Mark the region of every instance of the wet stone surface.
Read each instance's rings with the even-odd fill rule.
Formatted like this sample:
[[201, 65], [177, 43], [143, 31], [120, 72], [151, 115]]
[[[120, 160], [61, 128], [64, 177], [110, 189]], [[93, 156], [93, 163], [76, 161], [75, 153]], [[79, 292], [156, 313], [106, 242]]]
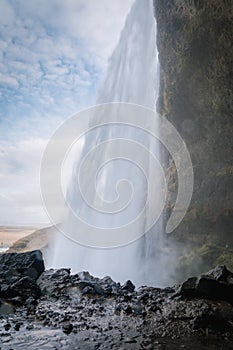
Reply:
[[[0, 332], [0, 348], [8, 350], [13, 349], [107, 349], [176, 349], [180, 348], [199, 349], [228, 349], [233, 348], [233, 308], [228, 297], [232, 287], [232, 274], [223, 265], [205, 275], [185, 281], [181, 286], [164, 288], [142, 287], [136, 290], [132, 283], [128, 280], [124, 285], [114, 282], [109, 276], [102, 279], [95, 278], [87, 272], [71, 275], [69, 269], [51, 270], [44, 271], [36, 281], [40, 296], [32, 294], [22, 303], [1, 299]], [[211, 287], [214, 281], [218, 287], [211, 296]], [[204, 287], [199, 283], [203, 278], [205, 282]]]

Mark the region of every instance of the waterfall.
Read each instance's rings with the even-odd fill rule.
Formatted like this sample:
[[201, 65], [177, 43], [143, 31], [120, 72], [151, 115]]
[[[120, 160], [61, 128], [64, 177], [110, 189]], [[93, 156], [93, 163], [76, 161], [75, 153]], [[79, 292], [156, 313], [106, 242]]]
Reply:
[[[112, 102], [121, 102], [132, 103], [155, 109], [159, 88], [159, 69], [158, 54], [156, 46], [156, 25], [152, 0], [136, 0], [128, 16], [118, 44], [111, 58], [106, 78], [99, 90], [97, 104]], [[130, 278], [136, 285], [149, 284], [161, 285], [165, 283], [161, 274], [161, 265], [165, 266], [159, 252], [162, 242], [160, 226], [158, 223], [149, 233], [135, 241], [125, 245], [108, 249], [88, 247], [74, 242], [61, 234], [56, 241], [53, 260], [50, 264], [54, 267], [62, 267], [67, 266], [72, 268], [72, 273], [87, 269], [91, 274], [101, 277], [108, 275], [121, 283]], [[140, 170], [132, 164], [123, 159], [118, 159], [105, 165], [96, 178], [96, 190], [107, 201], [114, 200], [116, 193], [115, 186], [120, 179], [127, 178], [131, 183], [134, 190], [134, 197], [126, 210], [114, 215], [92, 215], [91, 209], [82, 203], [82, 197], [78, 191], [76, 178], [82, 157], [86, 154], [98, 143], [117, 137], [123, 139], [132, 139], [145, 145], [149, 150], [153, 149], [159, 158], [159, 146], [157, 141], [153, 140], [141, 130], [116, 125], [103, 127], [99, 130], [92, 130], [85, 138], [81, 157], [74, 162], [73, 173], [67, 195], [72, 206], [84, 220], [88, 220], [93, 225], [106, 228], [124, 225], [128, 219], [132, 220], [139, 212], [144, 205], [148, 195], [144, 177]], [[91, 170], [98, 162], [102, 164], [110, 151], [107, 142], [104, 150], [93, 158], [86, 170], [87, 175], [83, 190], [95, 203], [95, 194], [91, 193], [92, 187], [88, 175]], [[151, 201], [146, 212], [148, 216], [153, 211], [155, 204]], [[63, 224], [67, 227], [71, 227], [73, 223], [69, 215]], [[146, 214], [139, 224], [143, 227], [147, 219]], [[151, 165], [148, 160], [146, 166], [149, 173]], [[154, 180], [157, 186], [160, 184]], [[154, 198], [154, 202], [160, 200]], [[77, 226], [74, 230], [80, 230]]]
[[105, 80], [99, 91], [97, 103], [101, 103], [117, 101], [133, 103], [145, 106], [154, 109], [158, 93], [159, 80], [158, 71], [158, 54], [156, 44], [156, 25], [153, 6], [153, 1], [149, 0], [144, 1], [136, 0], [126, 20], [125, 26], [121, 34], [120, 40], [111, 58], [107, 75]]

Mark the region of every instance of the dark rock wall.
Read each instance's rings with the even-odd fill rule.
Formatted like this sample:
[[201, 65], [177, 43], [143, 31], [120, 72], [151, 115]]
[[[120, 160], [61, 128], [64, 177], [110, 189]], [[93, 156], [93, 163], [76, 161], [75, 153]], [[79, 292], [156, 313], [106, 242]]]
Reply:
[[[233, 109], [233, 78], [232, 74], [233, 60], [232, 40], [233, 36], [233, 0], [154, 0], [155, 12], [158, 27], [157, 42], [161, 67], [161, 85], [158, 106], [160, 113], [169, 119], [177, 129], [186, 143], [192, 159], [195, 179], [193, 197], [189, 210], [180, 226], [173, 233], [171, 239], [184, 242], [187, 248], [181, 259], [183, 271], [188, 274], [193, 269], [204, 269], [209, 268], [217, 263], [224, 263], [233, 268], [233, 158], [233, 125], [232, 121]], [[173, 207], [176, 186], [170, 186], [168, 206]], [[175, 182], [175, 172], [172, 166], [166, 171], [171, 184]]]

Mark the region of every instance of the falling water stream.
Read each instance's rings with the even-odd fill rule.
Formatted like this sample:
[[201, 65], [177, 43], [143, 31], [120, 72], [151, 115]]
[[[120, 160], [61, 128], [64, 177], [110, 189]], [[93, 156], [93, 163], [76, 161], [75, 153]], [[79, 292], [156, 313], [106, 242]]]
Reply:
[[[125, 102], [144, 106], [151, 109], [155, 109], [159, 88], [159, 69], [158, 54], [156, 46], [156, 25], [152, 0], [136, 0], [128, 16], [118, 44], [111, 58], [106, 78], [99, 90], [97, 104], [112, 102]], [[166, 283], [163, 279], [161, 270], [166, 268], [161, 253], [162, 237], [159, 222], [149, 233], [137, 240], [123, 246], [105, 249], [84, 246], [73, 241], [60, 234], [56, 242], [53, 256], [52, 267], [71, 267], [73, 272], [85, 270], [96, 276], [102, 277], [108, 275], [120, 282], [130, 279], [137, 285], [147, 284], [162, 285]], [[114, 200], [116, 195], [116, 183], [123, 178], [131, 182], [133, 190], [133, 197], [127, 208], [115, 215], [97, 215], [83, 203], [79, 192], [76, 178], [80, 164], [80, 155], [73, 165], [73, 173], [68, 188], [67, 196], [72, 206], [84, 220], [88, 220], [93, 225], [109, 228], [126, 224], [126, 220], [132, 220], [140, 211], [144, 205], [148, 194], [147, 191], [146, 180], [140, 169], [130, 162], [123, 159], [117, 159], [108, 163], [100, 170], [96, 179], [96, 190], [102, 198], [109, 201]], [[94, 146], [98, 143], [116, 138], [131, 139], [144, 144], [149, 150], [153, 149], [159, 158], [159, 145], [144, 132], [135, 128], [128, 128], [124, 126], [106, 127], [97, 130], [93, 130], [85, 137], [82, 154], [86, 154]], [[103, 153], [95, 156], [90, 164], [90, 168], [97, 163], [104, 163], [109, 151], [107, 142]], [[88, 168], [84, 192], [91, 191], [90, 181], [95, 181], [88, 178]], [[146, 213], [153, 212], [155, 203], [159, 199], [154, 198], [154, 203], [150, 203]], [[72, 225], [72, 221], [68, 215], [64, 223], [67, 227]], [[147, 219], [145, 214], [140, 223], [142, 229]], [[95, 202], [95, 193], [89, 193], [90, 198]], [[146, 168], [150, 169], [149, 160]]]

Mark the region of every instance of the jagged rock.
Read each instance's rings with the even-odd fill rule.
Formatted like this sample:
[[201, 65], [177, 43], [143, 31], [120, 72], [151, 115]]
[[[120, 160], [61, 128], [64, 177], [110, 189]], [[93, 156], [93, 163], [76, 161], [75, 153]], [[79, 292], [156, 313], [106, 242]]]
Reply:
[[[37, 251], [30, 252], [18, 254], [19, 253], [9, 253], [0, 255], [0, 298], [16, 306], [23, 305], [28, 298], [38, 299], [40, 295], [40, 289], [36, 282], [37, 279], [44, 270], [44, 263], [41, 251]], [[1, 313], [5, 313], [4, 308], [0, 310]]]
[[129, 280], [122, 286], [122, 290], [125, 290], [129, 292], [134, 292], [135, 288], [135, 287], [131, 281]]
[[114, 281], [108, 276], [105, 277], [99, 280], [99, 283], [104, 290], [105, 291], [105, 295], [117, 295], [119, 291], [121, 286], [120, 283], [117, 283]]
[[[66, 338], [78, 336], [79, 341], [85, 335], [91, 336], [95, 333], [101, 344], [106, 340], [106, 332], [115, 342], [116, 330], [120, 330], [118, 342], [122, 342], [126, 337], [141, 339], [141, 335], [144, 331], [152, 334], [156, 333], [159, 337], [179, 337], [181, 333], [185, 336], [203, 332], [221, 335], [233, 334], [233, 307], [229, 302], [233, 302], [233, 292], [232, 273], [223, 265], [218, 267], [199, 277], [190, 278], [181, 285], [179, 291], [175, 295], [175, 288], [166, 288], [142, 287], [135, 291], [135, 286], [128, 280], [123, 286], [113, 281], [110, 277], [98, 278], [92, 276], [87, 272], [81, 272], [74, 275], [70, 275], [70, 269], [61, 269], [44, 271], [36, 281], [24, 274], [24, 270], [15, 272], [15, 270], [7, 271], [7, 276], [1, 286], [1, 292], [6, 299], [0, 302], [0, 312], [5, 320], [2, 324], [2, 329], [13, 334], [19, 334], [36, 329], [38, 322], [42, 327], [51, 327], [60, 331]], [[14, 309], [12, 305], [13, 301], [25, 307], [15, 309], [16, 313], [10, 316]], [[12, 327], [3, 328], [8, 322]], [[148, 348], [146, 343], [141, 343], [142, 347]], [[11, 299], [6, 300], [7, 295], [11, 295]], [[122, 316], [124, 320], [123, 327], [121, 324]], [[175, 298], [178, 294], [182, 298]], [[42, 297], [38, 298], [41, 291]]]
[[206, 274], [199, 277], [194, 277], [190, 278], [182, 284], [177, 294], [185, 298], [191, 299], [197, 297], [205, 298], [215, 300], [224, 300], [232, 304], [233, 304], [233, 277], [232, 279], [233, 274], [224, 266], [220, 266], [210, 271]]
[[83, 280], [91, 282], [95, 280], [95, 277], [90, 274], [90, 273], [86, 271], [82, 271], [77, 274], [76, 275], [80, 280], [85, 281]]
[[82, 293], [83, 294], [91, 294], [104, 295], [105, 293], [103, 289], [99, 284], [88, 281], [83, 280], [83, 281], [78, 282], [76, 285], [80, 290]]
[[[38, 285], [36, 284], [34, 280], [27, 276], [26, 276], [22, 278], [21, 278], [10, 287], [10, 291], [14, 294], [13, 297], [17, 297], [18, 296], [22, 297], [24, 301], [31, 297], [35, 299], [39, 298], [40, 296], [40, 289]], [[7, 295], [5, 298], [7, 299]]]
[[83, 293], [81, 294], [96, 294], [101, 296], [116, 295], [117, 295], [121, 287], [120, 283], [117, 283], [114, 281], [108, 276], [107, 276], [103, 278], [99, 278], [91, 276], [88, 272], [84, 271], [77, 274], [73, 276], [71, 276], [71, 280], [76, 287]]
[[9, 253], [0, 255], [0, 279], [3, 275], [6, 280], [16, 279], [19, 277], [27, 276], [34, 280], [38, 278], [45, 269], [44, 263], [41, 251], [36, 250], [31, 252], [21, 253]]
[[42, 295], [46, 296], [58, 297], [61, 293], [73, 294], [77, 294], [77, 293], [94, 295], [105, 296], [113, 294], [117, 294], [120, 288], [120, 284], [115, 282], [109, 277], [105, 277], [101, 279], [91, 276], [88, 272], [84, 271], [74, 275], [70, 275], [70, 269], [64, 269], [58, 269], [57, 270], [51, 269], [43, 272], [41, 276], [38, 278], [37, 283], [41, 290]]
[[40, 297], [40, 289], [34, 280], [27, 276], [24, 276], [16, 281], [16, 282], [8, 286], [4, 285], [4, 289], [1, 288], [1, 293], [0, 291], [1, 298], [2, 298], [8, 301], [17, 305], [23, 304], [29, 297], [32, 297], [36, 299]]
[[[233, 307], [230, 303], [220, 300], [210, 300], [215, 298], [208, 288], [209, 298], [204, 298], [200, 291], [200, 283], [204, 278], [220, 285], [229, 286], [231, 273], [224, 267], [218, 267], [203, 276], [191, 279], [182, 285], [183, 295], [189, 295], [189, 298], [173, 298], [175, 292], [173, 288], [165, 288], [143, 287], [133, 292], [123, 290], [121, 285], [113, 281], [108, 277], [101, 279], [92, 276], [86, 272], [70, 275], [70, 269], [51, 270], [45, 271], [38, 280], [38, 284], [43, 290], [43, 297], [36, 300], [31, 297], [24, 304], [24, 308], [16, 308], [16, 313], [11, 316], [4, 315], [5, 320], [1, 323], [0, 317], [0, 331], [5, 330], [4, 326], [8, 321], [11, 325], [10, 332], [14, 337], [25, 336], [33, 327], [36, 332], [39, 323], [42, 332], [39, 332], [39, 338], [43, 332], [43, 328], [52, 329], [47, 341], [51, 341], [52, 334], [60, 339], [74, 340], [74, 346], [68, 347], [72, 349], [78, 344], [80, 349], [96, 349], [98, 344], [104, 344], [108, 349], [113, 342], [118, 350], [127, 338], [137, 339], [141, 348], [157, 348], [151, 339], [168, 338], [177, 339], [181, 336], [190, 340], [190, 336], [208, 334], [212, 336], [216, 334], [219, 339], [232, 336], [232, 340], [226, 345], [233, 345], [233, 331], [232, 327], [233, 315]], [[117, 294], [107, 294], [107, 288], [116, 286]], [[33, 331], [32, 337], [36, 339], [38, 333]], [[175, 349], [181, 347], [177, 344], [173, 344]], [[82, 346], [84, 337], [87, 346]], [[13, 349], [14, 343], [10, 343]], [[197, 349], [202, 347], [197, 345]], [[231, 348], [226, 346], [222, 348]]]
[[36, 284], [40, 287], [42, 296], [43, 295], [54, 296], [59, 295], [59, 293], [67, 287], [67, 283], [69, 282], [70, 273], [70, 269], [64, 268], [63, 269], [59, 269], [55, 270], [56, 269], [51, 269], [44, 271], [38, 279]]
[[221, 265], [221, 266], [216, 267], [208, 272], [209, 273], [206, 273], [207, 276], [211, 276], [212, 277], [218, 281], [226, 282], [228, 283], [232, 283], [233, 285], [233, 273], [227, 269], [225, 265]]
[[192, 277], [190, 278], [189, 278], [184, 282], [183, 283], [178, 290], [177, 296], [178, 295], [180, 295], [186, 298], [190, 299], [195, 297], [196, 295], [196, 290], [198, 278], [196, 277]]

